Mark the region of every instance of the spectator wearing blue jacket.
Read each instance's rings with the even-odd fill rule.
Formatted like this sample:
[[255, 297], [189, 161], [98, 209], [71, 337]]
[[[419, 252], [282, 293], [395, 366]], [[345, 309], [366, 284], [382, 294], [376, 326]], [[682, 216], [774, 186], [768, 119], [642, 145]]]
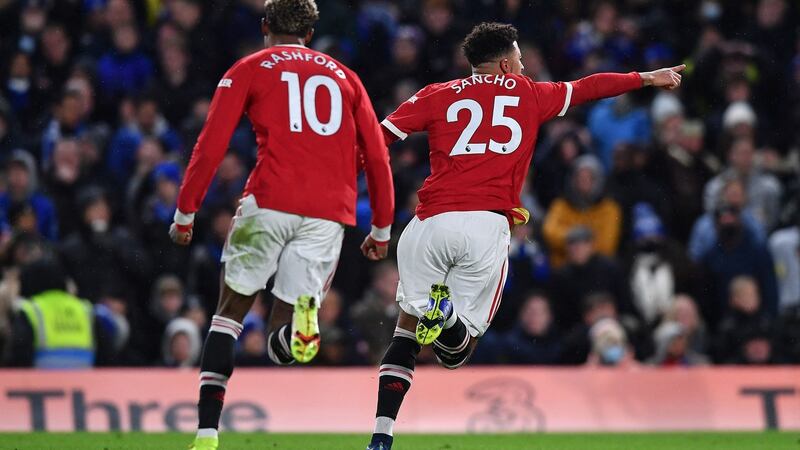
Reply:
[[112, 29], [113, 49], [101, 57], [97, 66], [97, 74], [100, 90], [106, 100], [115, 100], [127, 95], [135, 95], [142, 92], [154, 75], [154, 66], [150, 58], [139, 50], [139, 31], [131, 24], [127, 24]]
[[[27, 151], [19, 149], [13, 151], [6, 166], [6, 177], [8, 185], [6, 192], [0, 193], [0, 217], [9, 218], [9, 209], [21, 205], [32, 210], [36, 218], [36, 228], [39, 234], [45, 238], [53, 241], [58, 238], [58, 228], [56, 211], [52, 202], [47, 196], [39, 192], [36, 163], [32, 155]], [[1, 227], [7, 229], [10, 225], [5, 222]]]
[[175, 153], [180, 152], [182, 145], [178, 132], [171, 128], [165, 118], [161, 115], [156, 100], [150, 97], [141, 99], [137, 103], [135, 121], [122, 127], [116, 132], [111, 141], [107, 157], [108, 168], [112, 176], [121, 181], [120, 186], [125, 185], [135, 170], [136, 164], [136, 156], [138, 149], [145, 138], [153, 138], [159, 141], [167, 153]]
[[715, 210], [716, 239], [700, 261], [708, 275], [710, 292], [705, 296], [705, 303], [701, 306], [709, 323], [714, 327], [718, 324], [727, 308], [729, 293], [729, 287], [735, 278], [743, 275], [752, 277], [756, 282], [763, 301], [762, 312], [771, 317], [776, 317], [778, 308], [778, 298], [777, 283], [773, 260], [766, 243], [757, 241], [745, 230], [741, 216], [741, 211], [738, 207], [721, 203]]
[[[745, 187], [741, 179], [734, 175], [728, 175], [722, 184], [718, 202], [738, 210], [743, 232], [755, 243], [762, 244], [766, 242], [766, 232], [763, 226], [750, 209], [746, 207], [747, 199]], [[693, 261], [698, 262], [710, 251], [718, 240], [717, 229], [715, 222], [715, 214], [713, 210], [704, 214], [694, 223], [688, 245], [688, 255]]]
[[644, 145], [649, 142], [651, 131], [649, 118], [645, 109], [634, 106], [630, 95], [622, 95], [615, 98], [602, 101], [592, 108], [588, 117], [588, 126], [597, 149], [598, 155], [607, 173], [610, 169], [613, 161], [613, 151], [621, 144], [635, 144]]

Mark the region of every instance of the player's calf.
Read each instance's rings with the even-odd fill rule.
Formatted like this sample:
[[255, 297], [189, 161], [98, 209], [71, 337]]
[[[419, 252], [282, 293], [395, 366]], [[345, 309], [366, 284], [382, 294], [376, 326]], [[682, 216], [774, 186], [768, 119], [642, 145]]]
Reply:
[[454, 310], [451, 315], [445, 323], [445, 328], [440, 335], [433, 343], [433, 350], [440, 364], [444, 367], [450, 369], [456, 369], [464, 365], [468, 360], [471, 355], [473, 347], [472, 340], [464, 323], [458, 317]]
[[417, 341], [414, 333], [403, 328], [397, 327], [394, 333], [394, 337], [381, 362], [379, 373], [378, 403], [376, 413], [376, 420], [370, 448], [390, 450], [393, 439], [393, 426], [405, 395], [410, 388], [413, 378], [416, 358], [421, 348]]

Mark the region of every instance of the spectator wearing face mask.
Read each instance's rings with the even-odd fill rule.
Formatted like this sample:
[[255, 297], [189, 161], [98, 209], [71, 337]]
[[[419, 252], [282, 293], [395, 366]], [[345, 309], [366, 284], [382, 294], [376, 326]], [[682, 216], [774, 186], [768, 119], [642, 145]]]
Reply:
[[697, 275], [690, 260], [686, 256], [680, 244], [666, 235], [666, 231], [660, 219], [648, 203], [639, 203], [633, 207], [632, 228], [632, 248], [626, 259], [627, 275], [632, 294], [633, 304], [642, 318], [649, 324], [655, 324], [671, 307], [676, 292], [693, 292], [698, 284]]
[[543, 235], [549, 249], [553, 267], [558, 268], [565, 264], [567, 249], [567, 232], [573, 227], [581, 225], [591, 230], [594, 235], [594, 248], [598, 253], [608, 256], [615, 256], [618, 247], [621, 229], [622, 217], [619, 205], [604, 193], [604, 177], [602, 167], [598, 159], [592, 155], [585, 155], [575, 159], [572, 175], [565, 195], [553, 201], [546, 215], [543, 226]]
[[713, 211], [719, 203], [720, 195], [727, 178], [735, 175], [742, 180], [747, 196], [747, 205], [761, 225], [767, 230], [771, 230], [778, 222], [782, 189], [780, 182], [773, 176], [764, 172], [756, 166], [754, 143], [752, 139], [741, 138], [733, 142], [728, 152], [728, 168], [706, 185], [704, 192], [704, 203], [706, 211]]
[[740, 208], [722, 203], [716, 207], [715, 222], [717, 238], [712, 244], [711, 248], [702, 256], [700, 263], [705, 271], [708, 282], [705, 294], [705, 302], [702, 306], [705, 317], [713, 327], [719, 323], [728, 303], [728, 290], [731, 283], [737, 276], [744, 275], [752, 277], [755, 281], [761, 294], [763, 306], [763, 312], [772, 317], [776, 316], [778, 305], [778, 293], [773, 261], [765, 242], [758, 242], [744, 229]]
[[[766, 241], [766, 232], [764, 227], [756, 218], [753, 212], [747, 205], [747, 195], [744, 184], [737, 175], [730, 173], [721, 179], [725, 181], [719, 193], [720, 199], [716, 202], [717, 206], [722, 203], [739, 211], [743, 231], [751, 240], [761, 243]], [[694, 262], [699, 262], [702, 258], [714, 245], [718, 240], [718, 228], [715, 221], [715, 211], [710, 211], [703, 214], [694, 224], [688, 245], [688, 255]]]
[[136, 293], [145, 294], [139, 287], [146, 283], [150, 275], [150, 261], [137, 239], [123, 227], [114, 225], [111, 208], [104, 190], [95, 186], [83, 188], [77, 197], [77, 209], [72, 213], [80, 219], [78, 229], [69, 235], [59, 247], [59, 252], [67, 272], [75, 281], [81, 296], [95, 302], [100, 300], [107, 286], [114, 284], [124, 286], [132, 295], [132, 300], [136, 298]]
[[76, 201], [79, 192], [85, 182], [82, 172], [82, 164], [78, 140], [67, 138], [62, 138], [55, 143], [52, 159], [52, 163], [45, 174], [45, 184], [57, 212], [60, 234], [67, 237], [80, 226], [80, 216], [74, 213], [79, 209]]
[[628, 343], [625, 330], [615, 319], [609, 318], [603, 318], [595, 323], [589, 330], [589, 334], [591, 345], [591, 351], [586, 360], [586, 366], [595, 367], [633, 368], [639, 366]]

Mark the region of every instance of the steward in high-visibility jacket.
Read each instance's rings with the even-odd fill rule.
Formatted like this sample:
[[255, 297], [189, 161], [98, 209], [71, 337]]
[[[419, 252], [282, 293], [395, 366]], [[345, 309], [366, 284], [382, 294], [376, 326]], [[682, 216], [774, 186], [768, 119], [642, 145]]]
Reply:
[[33, 366], [39, 368], [54, 368], [59, 369], [92, 367], [95, 359], [93, 321], [93, 309], [90, 303], [61, 290], [49, 290], [37, 294], [21, 302], [20, 308], [27, 318], [32, 328], [34, 340], [34, 353]]
[[22, 268], [20, 275], [20, 296], [25, 299], [18, 302], [12, 339], [10, 365], [31, 366], [39, 368], [59, 369], [88, 368], [94, 365], [96, 357], [97, 328], [95, 323], [93, 306], [89, 302], [76, 297], [67, 291], [67, 278], [56, 261], [44, 258], [28, 264]]

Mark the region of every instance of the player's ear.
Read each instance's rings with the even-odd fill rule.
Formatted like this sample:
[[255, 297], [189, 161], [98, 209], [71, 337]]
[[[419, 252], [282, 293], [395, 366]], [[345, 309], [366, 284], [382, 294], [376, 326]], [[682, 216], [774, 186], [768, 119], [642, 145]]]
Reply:
[[304, 39], [305, 44], [307, 45], [311, 40], [313, 36], [314, 32], [314, 28], [311, 28], [306, 35]]
[[510, 62], [509, 62], [508, 58], [503, 58], [499, 63], [501, 71], [504, 74], [511, 72]]

